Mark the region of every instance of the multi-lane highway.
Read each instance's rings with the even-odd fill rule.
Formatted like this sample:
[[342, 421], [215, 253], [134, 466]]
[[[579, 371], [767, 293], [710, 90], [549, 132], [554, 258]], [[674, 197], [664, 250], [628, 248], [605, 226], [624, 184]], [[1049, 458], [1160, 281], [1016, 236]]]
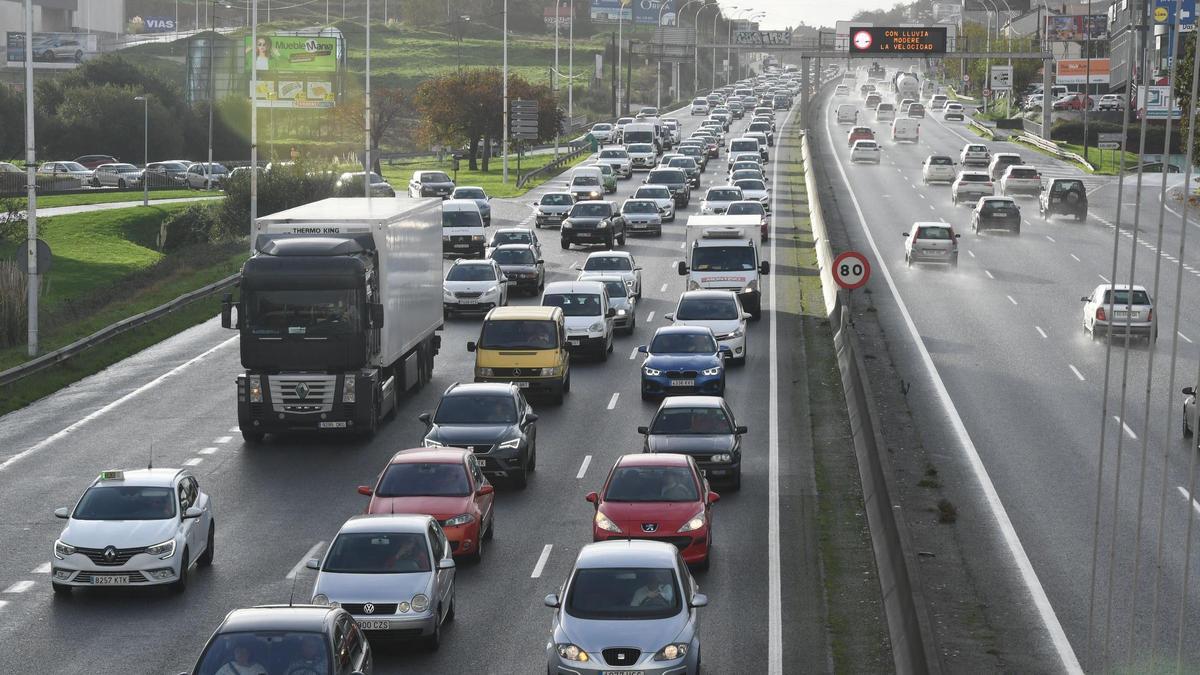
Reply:
[[[863, 103], [853, 87], [851, 97], [822, 100], [811, 131], [832, 191], [824, 204], [845, 224], [847, 244], [868, 253], [877, 269], [871, 297], [901, 378], [913, 385], [908, 397], [926, 447], [934, 449], [944, 471], [963, 480], [947, 487], [974, 517], [958, 520], [972, 549], [966, 557], [992, 607], [1021, 606], [1040, 615], [1041, 639], [1034, 652], [1049, 671], [1070, 663], [1072, 647], [1085, 668], [1099, 668], [1105, 655], [1120, 668], [1148, 666], [1161, 494], [1166, 498], [1156, 644], [1158, 663], [1173, 662], [1182, 604], [1183, 672], [1200, 669], [1200, 593], [1182, 594], [1188, 519], [1200, 513], [1200, 504], [1187, 494], [1193, 449], [1180, 433], [1181, 387], [1196, 384], [1200, 315], [1187, 311], [1186, 299], [1200, 293], [1200, 255], [1193, 243], [1180, 261], [1178, 207], [1167, 213], [1162, 244], [1158, 247], [1159, 179], [1149, 176], [1137, 201], [1134, 178], [1124, 181], [1121, 234], [1116, 234], [1118, 180], [1084, 175], [1080, 170], [1016, 144], [988, 142], [992, 152], [1018, 152], [1048, 179], [1065, 176], [1083, 177], [1092, 197], [1088, 221], [1039, 218], [1035, 199], [1018, 197], [1023, 224], [1020, 237], [970, 232], [968, 206], [952, 206], [949, 186], [921, 184], [921, 163], [929, 154], [957, 155], [965, 143], [985, 142], [960, 122], [944, 122], [936, 112], [922, 122], [918, 144], [898, 144], [888, 140], [889, 123], [869, 122], [884, 146], [881, 165], [851, 165], [846, 140], [848, 126], [838, 124], [834, 110], [840, 102]], [[1160, 337], [1156, 345], [1112, 343], [1108, 412], [1102, 415], [1107, 345], [1082, 331], [1082, 296], [1111, 279], [1114, 236], [1120, 245], [1116, 282], [1128, 283], [1135, 211], [1140, 225], [1135, 282], [1152, 289], [1155, 262], [1161, 262], [1162, 284], [1155, 298]], [[915, 221], [944, 221], [961, 233], [958, 269], [904, 266], [903, 235]], [[1104, 465], [1095, 589], [1091, 585], [1098, 473]], [[1182, 267], [1184, 307], [1175, 307], [1175, 280]], [[1168, 386], [1173, 341], [1179, 347], [1172, 388]], [[1145, 402], [1152, 352], [1154, 357], [1148, 410]], [[1127, 385], [1123, 419], [1119, 403], [1122, 385]], [[1197, 549], [1192, 548], [1191, 575], [1196, 576]], [[1090, 612], [1093, 645], [1087, 643]]]
[[[313, 578], [303, 561], [320, 554], [342, 522], [366, 506], [354, 487], [371, 482], [394, 451], [420, 445], [424, 430], [416, 415], [433, 409], [446, 385], [473, 378], [466, 342], [477, 337], [479, 319], [460, 318], [447, 321], [432, 384], [402, 401], [397, 416], [370, 441], [299, 436], [276, 438], [256, 447], [243, 446], [236, 424], [234, 378], [240, 370], [236, 337], [210, 321], [0, 421], [0, 645], [0, 672], [175, 673], [188, 668], [220, 618], [236, 607], [309, 600]], [[684, 287], [672, 264], [681, 257], [684, 222], [699, 209], [700, 192], [660, 238], [630, 239], [626, 247], [646, 269], [636, 335], [620, 338], [608, 363], [578, 363], [565, 406], [535, 405], [539, 415], [539, 465], [526, 491], [499, 489], [494, 543], [481, 564], [458, 567], [457, 616], [436, 654], [402, 646], [378, 650], [375, 672], [528, 673], [543, 670], [551, 617], [541, 598], [561, 585], [580, 547], [590, 541], [592, 509], [583, 496], [598, 487], [617, 456], [642, 448], [636, 426], [646, 423], [657, 405], [639, 400], [637, 345], [646, 343]], [[797, 314], [775, 306], [775, 285], [794, 282], [795, 269], [783, 266], [767, 285], [763, 319], [750, 327], [748, 364], [730, 371], [726, 396], [742, 424], [748, 425], [741, 492], [724, 494], [715, 509], [714, 557], [711, 569], [696, 576], [712, 603], [701, 612], [704, 665], [713, 673], [761, 673], [828, 668], [828, 653], [816, 539], [809, 422], [793, 405], [798, 387], [805, 386], [803, 357], [781, 333]], [[61, 527], [52, 510], [71, 504], [101, 469], [143, 467], [153, 457], [154, 466], [188, 466], [216, 502], [216, 564], [194, 574], [186, 593], [176, 596], [157, 589], [84, 591], [65, 598], [52, 595], [47, 572], [53, 543]], [[573, 279], [586, 251], [559, 251], [556, 230], [541, 230], [549, 281]], [[529, 200], [563, 183], [553, 182], [521, 200], [494, 201], [494, 226], [533, 225]], [[797, 160], [799, 153], [787, 114], [779, 114], [780, 138], [768, 169]], [[724, 152], [703, 175], [702, 190], [723, 180]], [[640, 172], [608, 198], [621, 201], [643, 180]], [[788, 204], [776, 204], [776, 228], [790, 227]], [[681, 119], [686, 137], [700, 118]], [[513, 303], [537, 303], [537, 298], [513, 298]]]

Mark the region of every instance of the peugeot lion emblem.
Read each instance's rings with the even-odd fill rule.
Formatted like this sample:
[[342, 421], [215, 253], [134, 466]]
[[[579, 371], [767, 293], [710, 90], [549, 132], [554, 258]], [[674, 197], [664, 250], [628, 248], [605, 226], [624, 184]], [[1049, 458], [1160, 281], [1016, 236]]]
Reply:
[[103, 552], [103, 557], [105, 561], [111, 563], [116, 559], [117, 553], [116, 549], [112, 546], [108, 546]]
[[642, 526], [643, 531], [647, 533], [651, 533], [656, 532], [657, 528], [658, 527], [656, 523], [643, 523]]
[[367, 603], [363, 605], [363, 610], [365, 614], [372, 614], [375, 610], [375, 606], [371, 603]]
[[295, 386], [295, 392], [298, 398], [302, 400], [306, 399], [306, 398], [309, 393], [309, 386], [305, 383], [301, 382]]

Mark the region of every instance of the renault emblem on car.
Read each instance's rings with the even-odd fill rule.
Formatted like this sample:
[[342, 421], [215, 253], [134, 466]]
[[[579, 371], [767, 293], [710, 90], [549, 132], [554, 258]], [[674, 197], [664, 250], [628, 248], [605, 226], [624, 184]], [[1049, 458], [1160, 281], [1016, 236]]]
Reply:
[[375, 607], [372, 603], [367, 603], [363, 605], [363, 610], [365, 614], [373, 614]]
[[112, 563], [116, 559], [117, 553], [116, 549], [112, 546], [108, 546], [103, 552], [103, 557], [106, 562]]
[[295, 386], [295, 392], [298, 399], [302, 400], [306, 399], [309, 392], [309, 386], [305, 383], [301, 382]]

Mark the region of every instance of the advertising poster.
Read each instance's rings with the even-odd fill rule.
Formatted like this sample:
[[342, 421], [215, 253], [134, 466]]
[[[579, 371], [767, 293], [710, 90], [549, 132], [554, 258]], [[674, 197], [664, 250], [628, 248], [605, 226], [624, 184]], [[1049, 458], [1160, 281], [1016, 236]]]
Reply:
[[1050, 41], [1083, 41], [1088, 39], [1088, 28], [1091, 33], [1091, 40], [1104, 40], [1108, 37], [1107, 19], [1106, 15], [1098, 14], [1096, 15], [1084, 15], [1050, 16], [1045, 17], [1046, 39]]
[[[1085, 84], [1088, 79], [1088, 59], [1061, 59], [1056, 61], [1056, 74], [1055, 83], [1060, 84]], [[1110, 82], [1111, 62], [1109, 58], [1091, 58], [1090, 79], [1090, 84], [1106, 84]]]
[[[98, 50], [98, 36], [94, 34], [78, 33], [35, 33], [33, 35], [33, 60], [35, 68], [74, 68], [80, 63], [95, 56]], [[13, 67], [25, 64], [25, 32], [7, 32], [6, 53], [8, 66]]]
[[247, 57], [247, 68], [254, 67], [259, 71], [280, 72], [335, 72], [337, 68], [337, 39], [330, 37], [268, 35], [258, 35], [256, 44], [251, 45], [251, 39], [248, 35], [244, 38]]
[[637, 0], [602, 0], [591, 0], [591, 22], [596, 23], [608, 23], [615, 24], [620, 20], [626, 22], [633, 22], [633, 2]]
[[632, 0], [633, 16], [634, 23], [644, 25], [654, 25], [658, 23], [660, 11], [662, 11], [663, 25], [675, 25], [675, 14], [672, 0]]

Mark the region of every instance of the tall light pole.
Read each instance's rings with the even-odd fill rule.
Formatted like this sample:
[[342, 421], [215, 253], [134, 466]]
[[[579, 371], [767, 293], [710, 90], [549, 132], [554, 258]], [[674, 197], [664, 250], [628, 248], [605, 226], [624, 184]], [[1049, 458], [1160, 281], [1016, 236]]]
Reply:
[[615, 117], [621, 117], [623, 109], [622, 105], [623, 91], [622, 78], [623, 72], [622, 68], [623, 38], [622, 32], [623, 26], [624, 7], [627, 3], [626, 0], [619, 0], [618, 5], [618, 36], [617, 40], [616, 95], [614, 100], [616, 108], [615, 113]]
[[[560, 12], [562, 0], [555, 0], [555, 20], [554, 29], [555, 37], [554, 68], [552, 76], [552, 90], [556, 106], [558, 105], [559, 87], [559, 81], [560, 77], [559, 70], [560, 21]], [[555, 137], [555, 157], [557, 158], [559, 154], [559, 142], [560, 130], [556, 130]]]
[[714, 17], [713, 23], [712, 54], [712, 78], [711, 89], [716, 90], [716, 67], [717, 49], [716, 45], [717, 41], [717, 25], [722, 15], [721, 9], [718, 4], [718, 10]]
[[[253, 227], [257, 217], [258, 154], [257, 135], [258, 101], [257, 86], [257, 34], [258, 0], [251, 0], [252, 6], [251, 33], [251, 53], [250, 58], [251, 80], [251, 159], [250, 182], [251, 186], [250, 199], [250, 226], [248, 232], [253, 236]], [[250, 235], [250, 251], [253, 256], [255, 246], [254, 237]]]
[[[215, 103], [214, 74], [214, 46], [216, 35], [214, 27], [216, 20], [215, 4], [217, 0], [211, 0], [212, 7], [211, 20], [209, 27], [210, 35], [208, 39], [209, 44], [208, 91], [208, 119], [207, 142], [207, 153], [206, 190], [211, 190], [213, 154], [213, 110]], [[228, 9], [232, 7], [227, 3], [222, 3]]]
[[694, 70], [694, 94], [699, 92], [698, 77], [700, 66], [698, 50], [699, 34], [699, 16], [703, 10], [709, 7], [717, 7], [719, 13], [719, 7], [716, 3], [710, 4], [703, 2], [694, 15], [694, 59], [695, 63]]
[[370, 37], [371, 33], [370, 16], [370, 7], [372, 3], [368, 0], [365, 12], [365, 45], [366, 51], [365, 55], [364, 104], [364, 139], [365, 145], [364, 190], [369, 213], [371, 201], [371, 173], [373, 169], [371, 134], [371, 99], [370, 76]]
[[504, 0], [503, 9], [503, 51], [502, 74], [503, 81], [502, 86], [502, 103], [503, 107], [502, 122], [503, 126], [502, 133], [502, 180], [503, 184], [508, 184], [508, 155], [509, 121], [508, 78], [508, 29], [508, 17], [507, 12], [508, 0]]
[[[142, 178], [143, 190], [143, 206], [148, 206], [148, 183], [149, 177], [146, 171], [148, 163], [148, 96], [142, 95], [134, 98], [135, 101], [143, 102], [144, 112], [144, 133], [143, 154], [144, 156]], [[211, 163], [207, 170], [211, 173]]]
[[573, 74], [573, 50], [574, 44], [573, 40], [574, 26], [574, 16], [575, 0], [569, 0], [570, 4], [569, 45], [568, 50], [569, 54], [568, 59], [568, 118], [573, 117], [573, 91], [574, 87]]
[[[669, 2], [660, 2], [660, 8], [656, 25], [656, 29], [659, 35], [659, 53], [657, 57], [656, 69], [657, 73], [656, 94], [656, 107], [661, 115], [662, 110], [661, 97], [661, 88], [662, 74], [661, 70], [663, 45], [664, 44], [662, 31], [663, 23], [663, 12], [667, 7]], [[678, 17], [678, 11], [675, 16]]]
[[25, 119], [27, 186], [27, 237], [26, 241], [27, 277], [27, 354], [32, 357], [38, 354], [38, 293], [40, 280], [37, 263], [36, 170], [35, 131], [33, 73], [33, 13], [32, 0], [26, 0], [25, 5], [26, 14], [25, 51]]

